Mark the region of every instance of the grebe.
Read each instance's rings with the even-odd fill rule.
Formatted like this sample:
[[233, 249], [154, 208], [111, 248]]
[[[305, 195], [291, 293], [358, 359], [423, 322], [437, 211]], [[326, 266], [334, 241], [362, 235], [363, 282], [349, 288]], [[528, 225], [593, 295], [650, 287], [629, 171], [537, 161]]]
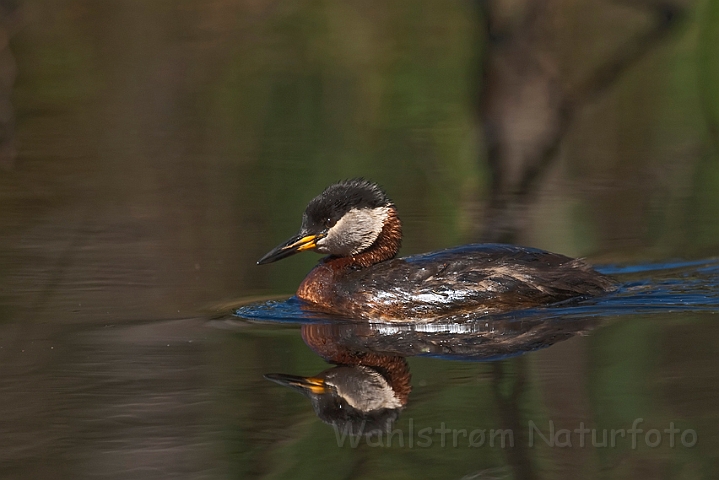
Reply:
[[615, 282], [596, 271], [583, 261], [538, 249], [499, 244], [474, 244], [395, 259], [401, 244], [402, 230], [395, 206], [379, 186], [361, 178], [334, 183], [309, 202], [303, 215], [301, 227], [298, 233], [263, 256], [257, 263], [267, 264], [306, 250], [327, 254], [300, 284], [295, 296], [318, 310], [350, 317], [401, 321], [462, 315], [469, 313], [496, 313], [553, 303], [571, 298], [595, 296], [612, 290]]

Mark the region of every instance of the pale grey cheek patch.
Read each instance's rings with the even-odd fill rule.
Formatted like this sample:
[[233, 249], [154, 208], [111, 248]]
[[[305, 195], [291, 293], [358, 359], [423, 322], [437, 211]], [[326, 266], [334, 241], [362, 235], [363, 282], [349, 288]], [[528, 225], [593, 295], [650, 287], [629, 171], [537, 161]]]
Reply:
[[354, 209], [345, 214], [329, 231], [327, 236], [318, 242], [317, 252], [345, 256], [354, 255], [371, 246], [380, 234], [388, 214], [388, 207], [380, 207], [373, 209]]
[[401, 402], [395, 397], [394, 392], [388, 382], [377, 372], [368, 372], [362, 378], [360, 383], [367, 386], [358, 392], [353, 389], [345, 389], [343, 385], [335, 385], [336, 390], [347, 402], [350, 405], [356, 409], [367, 412], [383, 408], [401, 408]]

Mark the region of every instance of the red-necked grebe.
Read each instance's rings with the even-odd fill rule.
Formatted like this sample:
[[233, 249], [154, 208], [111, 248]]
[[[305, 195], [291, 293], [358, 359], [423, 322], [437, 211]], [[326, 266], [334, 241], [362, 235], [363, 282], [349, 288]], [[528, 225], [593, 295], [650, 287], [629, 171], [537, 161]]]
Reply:
[[401, 224], [394, 204], [376, 184], [362, 179], [353, 179], [331, 185], [309, 203], [303, 215], [301, 228], [297, 234], [262, 257], [257, 264], [267, 264], [306, 250], [327, 254], [300, 284], [295, 296], [319, 310], [344, 316], [384, 320], [400, 320], [427, 319], [471, 313], [495, 313], [548, 304], [577, 297], [595, 296], [612, 290], [615, 284], [610, 278], [597, 272], [581, 260], [537, 249], [501, 244], [473, 244], [434, 252], [395, 259], [401, 244]]

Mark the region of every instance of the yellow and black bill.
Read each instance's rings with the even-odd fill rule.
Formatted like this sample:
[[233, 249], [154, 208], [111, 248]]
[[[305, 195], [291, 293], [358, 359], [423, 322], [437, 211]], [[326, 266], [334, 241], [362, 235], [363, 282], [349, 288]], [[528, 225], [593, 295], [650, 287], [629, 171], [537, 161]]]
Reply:
[[315, 377], [305, 377], [283, 374], [265, 374], [265, 378], [281, 385], [290, 387], [299, 390], [303, 393], [307, 394], [311, 393], [316, 394], [322, 394], [327, 392], [328, 388], [323, 378]]
[[316, 242], [325, 236], [327, 233], [311, 234], [301, 232], [285, 242], [276, 247], [261, 258], [257, 263], [259, 265], [270, 263], [290, 256], [302, 251], [315, 249], [317, 245]]

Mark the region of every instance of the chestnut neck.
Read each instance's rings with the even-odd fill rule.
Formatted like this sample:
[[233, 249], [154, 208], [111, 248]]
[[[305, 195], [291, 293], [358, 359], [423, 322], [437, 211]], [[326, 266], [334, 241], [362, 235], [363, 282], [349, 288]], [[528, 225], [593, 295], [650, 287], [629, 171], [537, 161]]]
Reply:
[[367, 249], [357, 254], [347, 257], [334, 257], [330, 259], [331, 262], [344, 267], [355, 267], [366, 268], [372, 265], [394, 258], [397, 254], [401, 246], [402, 232], [401, 222], [397, 214], [395, 207], [393, 205], [388, 208], [388, 213], [382, 229], [379, 235], [373, 244]]

